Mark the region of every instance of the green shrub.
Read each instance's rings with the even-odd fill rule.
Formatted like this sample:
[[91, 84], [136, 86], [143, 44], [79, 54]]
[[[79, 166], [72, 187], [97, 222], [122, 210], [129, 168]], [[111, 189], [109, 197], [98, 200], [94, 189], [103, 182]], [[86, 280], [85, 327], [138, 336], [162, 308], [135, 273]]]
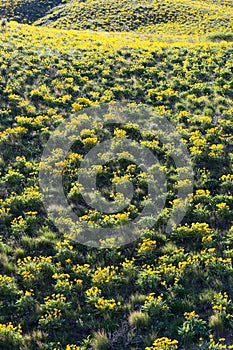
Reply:
[[199, 319], [199, 315], [195, 314], [195, 312], [186, 313], [184, 315], [186, 320], [181, 327], [178, 328], [178, 334], [179, 334], [186, 345], [190, 344], [196, 339], [205, 335], [206, 333], [207, 328], [206, 327], [206, 323], [207, 322], [200, 318]]
[[14, 327], [12, 323], [7, 323], [9, 324], [0, 324], [0, 348], [6, 350], [19, 350], [21, 347], [23, 340], [21, 327], [20, 326], [16, 327]]

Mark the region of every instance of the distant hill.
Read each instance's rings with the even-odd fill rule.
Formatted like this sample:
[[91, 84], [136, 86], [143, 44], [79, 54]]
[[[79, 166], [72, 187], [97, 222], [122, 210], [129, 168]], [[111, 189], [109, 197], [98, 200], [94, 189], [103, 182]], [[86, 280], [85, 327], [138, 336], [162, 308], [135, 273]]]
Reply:
[[33, 22], [47, 14], [47, 12], [54, 8], [56, 6], [65, 1], [61, 0], [7, 0], [0, 0], [0, 16], [8, 18], [17, 20], [19, 22], [24, 22], [28, 23]]
[[229, 0], [207, 0], [203, 1], [195, 0], [172, 0], [168, 1], [160, 0], [155, 1], [145, 0], [140, 1], [118, 0], [72, 0], [55, 8], [47, 15], [43, 18], [37, 21], [36, 24], [43, 25], [65, 29], [75, 29], [82, 30], [84, 29], [110, 31], [121, 31], [128, 30], [133, 31], [137, 30], [151, 32], [170, 30], [175, 30], [180, 33], [187, 34], [195, 32], [201, 33], [216, 30], [227, 31], [233, 27], [233, 2]]
[[215, 31], [225, 32], [232, 31], [233, 27], [233, 2], [230, 0], [165, 0], [158, 0], [154, 1], [148, 0], [135, 1], [123, 0], [42, 0], [38, 1], [34, 0], [0, 0], [0, 16], [15, 20], [19, 22], [30, 23], [63, 29], [91, 30], [110, 31], [135, 31], [157, 33], [194, 34], [202, 35], [201, 34]]

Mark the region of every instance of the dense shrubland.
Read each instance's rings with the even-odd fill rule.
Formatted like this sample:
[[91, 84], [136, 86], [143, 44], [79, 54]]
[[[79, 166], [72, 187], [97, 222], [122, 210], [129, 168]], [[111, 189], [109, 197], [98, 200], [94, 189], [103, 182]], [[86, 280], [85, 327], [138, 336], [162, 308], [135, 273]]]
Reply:
[[167, 1], [161, 0], [154, 1], [148, 0], [133, 1], [123, 0], [61, 0], [43, 0], [39, 1], [31, 0], [0, 0], [0, 15], [21, 22], [32, 23], [65, 29], [116, 31], [134, 31], [165, 34], [170, 33], [200, 35], [215, 31], [225, 33], [232, 30], [232, 23], [233, 8], [231, 0], [207, 0], [203, 1], [197, 0], [181, 0], [177, 1], [171, 0]]
[[113, 31], [138, 31], [152, 33], [159, 33], [175, 32], [181, 34], [192, 34], [196, 33], [200, 35], [215, 30], [226, 32], [232, 29], [232, 21], [233, 9], [231, 1], [211, 0], [206, 1], [192, 0], [194, 1], [186, 0], [170, 1], [158, 0], [154, 1], [146, 0], [137, 1], [119, 0], [109, 0], [105, 1], [93, 0], [80, 1], [76, 0], [72, 0], [54, 9], [44, 18], [36, 22], [39, 24], [45, 24], [53, 27], [83, 30], [83, 29]]
[[[0, 349], [25, 349], [147, 349], [220, 349], [233, 347], [233, 293], [232, 289], [233, 225], [232, 211], [233, 207], [233, 148], [232, 144], [233, 116], [233, 45], [227, 42], [161, 43], [152, 35], [76, 32], [34, 27], [10, 23], [0, 40], [0, 155], [0, 227], [1, 231], [0, 254]], [[190, 152], [195, 174], [194, 190], [187, 213], [182, 223], [169, 234], [165, 233], [164, 228], [174, 206], [179, 206], [176, 196], [177, 187], [188, 185], [178, 181], [176, 172], [167, 155], [168, 149], [159, 143], [151, 130], [143, 135], [137, 127], [122, 125], [110, 130], [103, 125], [84, 131], [78, 142], [78, 147], [72, 150], [64, 163], [65, 188], [70, 202], [75, 206], [80, 197], [77, 175], [80, 159], [94, 145], [107, 135], [113, 137], [136, 136], [137, 140], [159, 155], [170, 189], [166, 204], [155, 227], [146, 231], [140, 239], [125, 247], [98, 249], [85, 247], [58, 232], [47, 216], [38, 184], [39, 161], [45, 144], [54, 129], [71, 115], [96, 105], [115, 101], [129, 101], [137, 111], [138, 104], [145, 104], [158, 114], [172, 121]], [[136, 200], [125, 215], [102, 217], [85, 206], [80, 214], [87, 221], [103, 221], [108, 224], [124, 222], [128, 215], [138, 215], [142, 193], [139, 189]], [[143, 172], [130, 164], [124, 171], [132, 181], [137, 181], [144, 190]], [[116, 166], [116, 175], [109, 164], [99, 175], [119, 181], [123, 175], [120, 161]], [[115, 196], [106, 185], [105, 194]]]

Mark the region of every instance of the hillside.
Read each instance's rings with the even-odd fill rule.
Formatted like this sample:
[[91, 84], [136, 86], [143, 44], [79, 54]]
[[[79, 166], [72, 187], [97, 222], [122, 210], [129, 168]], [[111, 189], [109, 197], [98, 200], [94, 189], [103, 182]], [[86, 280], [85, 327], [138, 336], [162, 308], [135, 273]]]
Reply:
[[196, 33], [200, 34], [211, 31], [227, 31], [232, 30], [233, 20], [233, 5], [231, 0], [207, 0], [203, 1], [195, 0], [190, 1], [188, 0], [171, 0], [167, 1], [159, 0], [155, 1], [145, 0], [139, 1], [117, 0], [91, 0], [81, 1], [73, 0], [56, 8], [44, 18], [39, 20], [36, 24], [44, 24], [52, 27], [83, 30], [88, 29], [93, 30], [116, 31], [123, 31], [128, 30], [132, 31], [161, 32], [173, 32], [185, 34]]
[[0, 15], [19, 22], [30, 23], [34, 22], [38, 25], [44, 25], [64, 29], [112, 31], [136, 31], [152, 33], [191, 34], [196, 34], [201, 35], [207, 32], [219, 31], [223, 32], [232, 31], [233, 19], [233, 5], [231, 0], [194, 0], [190, 1], [186, 0], [173, 0], [167, 1], [159, 0], [155, 1], [149, 0], [134, 1], [122, 0], [86, 0], [82, 1], [78, 0], [42, 0], [38, 1], [32, 0], [0, 0]]
[[210, 350], [233, 349], [233, 71], [233, 0], [227, 0], [143, 0], [139, 1], [119, 0], [0, 0], [0, 15], [11, 20], [0, 31], [0, 309], [0, 350]]
[[[166, 42], [158, 41], [159, 34], [89, 32], [65, 31], [10, 22], [0, 39], [0, 99], [0, 226], [2, 239], [0, 243], [0, 349], [11, 350], [57, 349], [62, 350], [108, 349], [115, 350], [230, 349], [233, 345], [233, 291], [232, 287], [233, 227], [233, 135], [233, 45], [227, 42], [215, 43], [203, 39], [199, 42], [186, 36], [178, 43], [168, 36]], [[108, 103], [129, 102], [129, 113], [140, 114], [140, 104], [172, 123], [190, 152], [194, 173], [194, 186], [186, 214], [181, 223], [169, 233], [164, 229], [175, 208], [182, 208], [183, 202], [177, 197], [178, 189], [189, 188], [189, 182], [179, 178], [178, 169], [171, 160], [171, 154], [180, 154], [172, 142], [165, 144], [158, 142], [160, 134], [150, 127], [150, 117], [144, 125], [147, 129], [143, 132], [137, 123], [109, 127], [101, 121], [84, 130], [62, 164], [65, 189], [69, 202], [80, 216], [90, 224], [110, 227], [123, 224], [139, 215], [143, 205], [148, 200], [145, 172], [134, 164], [118, 162], [113, 166], [108, 162], [99, 171], [99, 185], [107, 199], [113, 197], [116, 201], [120, 198], [111, 183], [119, 184], [126, 176], [134, 185], [136, 190], [131, 204], [123, 212], [110, 214], [100, 213], [82, 202], [78, 173], [81, 159], [94, 146], [110, 138], [118, 140], [126, 136], [145, 146], [159, 158], [159, 169], [165, 174], [168, 185], [168, 193], [165, 205], [154, 226], [144, 230], [141, 237], [126, 246], [115, 246], [111, 240], [101, 241], [102, 249], [82, 245], [68, 235], [58, 231], [55, 222], [48, 217], [38, 182], [40, 169], [47, 165], [39, 165], [43, 150], [54, 129], [77, 113], [82, 113], [80, 120], [91, 120], [91, 108]], [[60, 152], [59, 147], [54, 152], [55, 164], [62, 165], [56, 159]], [[184, 164], [183, 175], [189, 171], [188, 164]]]

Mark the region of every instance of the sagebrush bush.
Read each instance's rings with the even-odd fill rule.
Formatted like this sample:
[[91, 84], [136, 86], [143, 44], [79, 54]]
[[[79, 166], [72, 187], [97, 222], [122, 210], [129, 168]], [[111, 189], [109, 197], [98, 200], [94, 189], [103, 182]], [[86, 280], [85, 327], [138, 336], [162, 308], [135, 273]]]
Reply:
[[207, 38], [208, 39], [214, 42], [223, 41], [229, 41], [229, 42], [233, 41], [233, 33], [224, 33], [218, 32], [220, 33], [213, 33], [208, 35]]
[[138, 311], [134, 311], [130, 313], [129, 318], [129, 324], [138, 328], [143, 328], [141, 329], [148, 327], [150, 323], [150, 319], [149, 315], [145, 312]]
[[96, 332], [94, 335], [94, 339], [93, 337], [92, 343], [93, 349], [98, 350], [110, 350], [111, 348], [110, 343], [106, 334], [103, 330], [102, 332]]

